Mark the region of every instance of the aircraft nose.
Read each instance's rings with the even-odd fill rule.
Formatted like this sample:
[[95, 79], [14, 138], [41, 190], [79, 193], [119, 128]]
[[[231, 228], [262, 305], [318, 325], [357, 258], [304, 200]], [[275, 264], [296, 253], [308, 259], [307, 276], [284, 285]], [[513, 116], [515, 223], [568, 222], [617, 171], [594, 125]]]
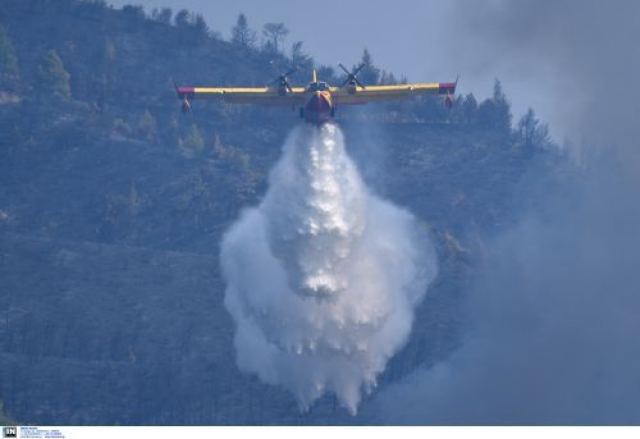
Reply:
[[311, 97], [310, 102], [314, 107], [319, 109], [322, 108], [326, 107], [328, 103], [326, 97], [320, 92], [315, 92]]
[[316, 91], [311, 98], [311, 100], [315, 102], [319, 105], [324, 105], [328, 104], [328, 100], [326, 94], [320, 91]]
[[307, 104], [307, 111], [318, 112], [327, 112], [330, 108], [330, 103], [326, 95], [321, 92], [314, 92], [311, 96]]

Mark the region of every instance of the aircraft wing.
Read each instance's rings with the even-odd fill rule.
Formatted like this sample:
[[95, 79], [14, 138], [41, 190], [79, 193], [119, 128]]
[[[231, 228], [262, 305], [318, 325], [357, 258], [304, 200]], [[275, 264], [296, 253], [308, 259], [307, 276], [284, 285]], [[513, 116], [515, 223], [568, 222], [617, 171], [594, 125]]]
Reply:
[[300, 104], [304, 98], [304, 88], [300, 87], [293, 87], [288, 93], [280, 93], [278, 88], [260, 87], [175, 87], [179, 98], [187, 101], [205, 99], [210, 99], [223, 101], [228, 103], [241, 104], [287, 105], [293, 105]]
[[368, 86], [364, 87], [358, 86], [354, 89], [336, 87], [332, 87], [332, 95], [337, 105], [366, 104], [364, 103], [373, 102], [397, 100], [407, 99], [415, 96], [424, 94], [439, 95], [452, 95], [455, 93], [456, 83], [411, 83], [409, 84], [387, 85]]

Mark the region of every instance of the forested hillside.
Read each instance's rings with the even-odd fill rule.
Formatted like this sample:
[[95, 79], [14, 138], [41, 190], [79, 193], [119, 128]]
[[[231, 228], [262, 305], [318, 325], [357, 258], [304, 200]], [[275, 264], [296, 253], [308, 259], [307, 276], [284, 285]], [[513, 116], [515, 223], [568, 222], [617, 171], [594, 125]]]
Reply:
[[[24, 424], [122, 424], [363, 423], [363, 419], [350, 416], [328, 396], [302, 415], [291, 395], [238, 372], [234, 362], [232, 322], [222, 305], [224, 287], [220, 278], [218, 256], [220, 237], [244, 207], [257, 204], [265, 190], [266, 178], [291, 127], [300, 121], [293, 111], [196, 102], [192, 112], [183, 116], [172, 83], [265, 85], [292, 65], [302, 65], [291, 81], [305, 85], [313, 66], [332, 84], [342, 80], [331, 67], [316, 65], [301, 43], [282, 44], [286, 24], [272, 23], [263, 30], [251, 30], [250, 17], [239, 16], [231, 41], [225, 41], [200, 18], [186, 11], [146, 11], [132, 6], [117, 10], [100, 1], [60, 0], [3, 0], [0, 10], [0, 313], [0, 395], [6, 414]], [[338, 113], [350, 150], [369, 185], [382, 196], [412, 211], [432, 232], [438, 246], [441, 273], [420, 307], [409, 344], [392, 360], [380, 382], [381, 387], [424, 364], [434, 364], [454, 351], [465, 326], [459, 300], [482, 257], [482, 239], [505, 227], [536, 200], [517, 196], [533, 168], [552, 179], [565, 172], [564, 161], [552, 146], [545, 127], [532, 112], [513, 123], [508, 101], [497, 80], [492, 98], [479, 102], [471, 95], [458, 97], [451, 111], [432, 98]], [[394, 75], [375, 67], [371, 53], [364, 51], [362, 80], [369, 84], [395, 82]]]

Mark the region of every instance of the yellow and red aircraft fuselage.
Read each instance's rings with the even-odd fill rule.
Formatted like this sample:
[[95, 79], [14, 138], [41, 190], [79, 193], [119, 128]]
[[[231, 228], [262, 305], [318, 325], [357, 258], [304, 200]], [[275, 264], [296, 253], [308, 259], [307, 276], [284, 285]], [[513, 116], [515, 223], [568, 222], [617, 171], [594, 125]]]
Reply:
[[228, 103], [243, 104], [285, 105], [298, 110], [301, 118], [310, 123], [319, 125], [329, 121], [335, 116], [336, 110], [339, 106], [364, 104], [374, 102], [400, 100], [423, 94], [439, 95], [445, 98], [445, 103], [450, 106], [456, 88], [457, 82], [441, 83], [419, 83], [388, 85], [362, 86], [355, 83], [350, 83], [342, 87], [333, 87], [322, 81], [318, 81], [314, 69], [312, 80], [306, 88], [285, 86], [273, 87], [176, 87], [177, 96], [183, 101], [183, 111], [188, 111], [191, 107], [191, 101], [195, 99], [217, 99]]
[[335, 109], [330, 91], [317, 91], [310, 94], [310, 96], [301, 113], [301, 117], [303, 117], [305, 121], [310, 123], [321, 124], [326, 122], [335, 116]]

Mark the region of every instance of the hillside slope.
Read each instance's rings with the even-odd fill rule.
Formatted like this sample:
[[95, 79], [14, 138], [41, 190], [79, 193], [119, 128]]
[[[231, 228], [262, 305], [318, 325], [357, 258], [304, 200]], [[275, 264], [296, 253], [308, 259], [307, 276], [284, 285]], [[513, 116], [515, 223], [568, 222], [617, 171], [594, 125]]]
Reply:
[[[253, 424], [360, 423], [361, 418], [348, 416], [330, 397], [323, 398], [309, 413], [299, 414], [293, 396], [239, 372], [234, 363], [231, 320], [222, 307], [223, 287], [219, 271], [218, 252], [221, 235], [244, 207], [256, 204], [265, 191], [267, 175], [291, 126], [299, 122], [292, 111], [196, 103], [193, 114], [181, 115], [170, 81], [263, 84], [272, 79], [270, 60], [283, 69], [291, 59], [262, 47], [241, 47], [219, 39], [191, 22], [174, 24], [151, 19], [135, 8], [112, 9], [99, 2], [71, 0], [4, 0], [0, 15], [4, 38], [15, 55], [16, 68], [3, 67], [0, 85], [0, 304], [0, 396], [8, 413], [22, 423], [46, 424]], [[379, 385], [401, 378], [419, 365], [436, 363], [457, 347], [463, 326], [459, 300], [482, 255], [482, 237], [506, 227], [529, 201], [516, 197], [524, 177], [534, 167], [553, 175], [563, 160], [549, 149], [544, 130], [535, 119], [512, 129], [508, 102], [497, 85], [494, 97], [478, 104], [472, 96], [460, 97], [451, 113], [432, 100], [340, 113], [349, 149], [373, 190], [413, 212], [436, 237], [442, 272], [419, 309], [411, 341], [390, 363]]]

